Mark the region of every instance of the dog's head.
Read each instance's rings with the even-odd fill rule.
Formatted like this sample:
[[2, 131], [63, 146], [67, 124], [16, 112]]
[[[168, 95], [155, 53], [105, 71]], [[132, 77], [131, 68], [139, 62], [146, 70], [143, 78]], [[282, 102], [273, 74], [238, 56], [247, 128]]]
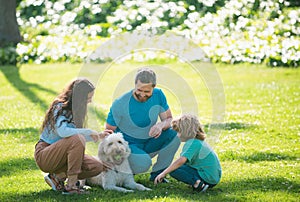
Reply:
[[99, 145], [98, 154], [99, 159], [104, 162], [108, 162], [115, 165], [119, 165], [126, 159], [127, 159], [131, 152], [129, 147], [127, 141], [125, 141], [122, 134], [120, 133], [114, 133], [112, 134], [111, 134], [105, 138], [103, 140]]

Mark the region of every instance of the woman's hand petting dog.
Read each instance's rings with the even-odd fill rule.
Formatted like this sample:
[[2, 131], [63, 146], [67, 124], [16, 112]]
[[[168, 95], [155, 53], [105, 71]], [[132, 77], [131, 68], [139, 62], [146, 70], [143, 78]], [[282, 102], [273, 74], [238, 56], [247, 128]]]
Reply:
[[100, 139], [103, 139], [114, 132], [112, 131], [114, 130], [106, 129], [102, 132], [100, 133], [99, 134]]
[[103, 139], [109, 135], [113, 133], [113, 131], [108, 129], [103, 130], [105, 131], [99, 133], [95, 131], [92, 131], [92, 134], [90, 135], [94, 142], [98, 142], [99, 140]]

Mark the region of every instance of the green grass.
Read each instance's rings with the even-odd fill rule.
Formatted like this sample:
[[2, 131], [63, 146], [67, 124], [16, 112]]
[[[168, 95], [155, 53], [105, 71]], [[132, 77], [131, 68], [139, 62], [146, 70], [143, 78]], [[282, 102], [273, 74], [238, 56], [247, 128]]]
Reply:
[[[48, 185], [43, 181], [43, 174], [36, 166], [33, 158], [34, 146], [39, 137], [39, 130], [45, 111], [53, 99], [71, 79], [79, 75], [82, 69], [82, 65], [58, 64], [47, 64], [43, 65], [24, 65], [20, 67], [8, 66], [0, 67], [0, 176], [0, 201], [148, 201], [268, 201], [299, 201], [300, 179], [299, 151], [300, 121], [300, 69], [270, 68], [260, 65], [256, 66], [243, 64], [232, 66], [217, 65], [217, 69], [222, 80], [226, 102], [225, 122], [217, 124], [220, 128], [217, 140], [213, 142], [213, 146], [220, 158], [223, 170], [222, 180], [216, 187], [203, 194], [193, 193], [189, 187], [170, 178], [171, 183], [155, 186], [148, 181], [149, 174], [135, 175], [136, 180], [153, 189], [151, 192], [137, 192], [128, 194], [116, 193], [112, 191], [105, 191], [99, 187], [93, 187], [89, 195], [79, 196], [64, 196], [49, 189]], [[210, 125], [212, 113], [214, 107], [210, 97], [210, 90], [201, 79], [191, 68], [183, 64], [173, 62], [169, 64], [159, 64], [166, 67], [170, 67], [190, 85], [192, 94], [187, 95], [185, 90], [180, 91], [176, 94], [172, 88], [181, 89], [181, 84], [171, 88], [162, 85], [166, 92], [174, 116], [178, 116], [184, 110], [192, 110], [194, 103], [182, 97], [191, 97], [195, 98], [200, 119], [206, 126]], [[102, 130], [106, 115], [113, 99], [124, 90], [133, 87], [133, 69], [143, 65], [139, 63], [126, 63], [124, 64], [113, 64], [102, 76], [98, 81], [97, 88], [92, 108], [94, 112], [89, 118], [90, 127]], [[97, 145], [90, 142], [87, 146], [87, 152], [94, 155]], [[84, 72], [92, 76], [102, 68], [100, 64], [90, 72]], [[160, 84], [167, 76], [158, 75]]]

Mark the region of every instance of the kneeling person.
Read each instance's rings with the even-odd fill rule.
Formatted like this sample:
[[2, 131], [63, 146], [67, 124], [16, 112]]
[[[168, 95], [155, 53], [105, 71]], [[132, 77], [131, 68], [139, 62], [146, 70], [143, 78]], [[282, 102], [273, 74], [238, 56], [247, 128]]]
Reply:
[[[151, 158], [158, 154], [157, 161], [153, 166], [150, 178], [152, 182], [157, 175], [170, 165], [177, 150], [180, 144], [176, 131], [172, 130], [171, 127], [172, 115], [165, 96], [161, 89], [155, 88], [156, 84], [156, 75], [150, 68], [142, 68], [137, 73], [135, 79], [135, 88], [115, 100], [112, 105], [106, 121], [106, 128], [116, 132], [120, 132], [124, 135], [124, 139], [128, 142], [132, 153], [129, 157], [130, 165], [134, 174], [142, 173], [148, 171], [152, 164]], [[159, 116], [161, 122], [157, 122]]]

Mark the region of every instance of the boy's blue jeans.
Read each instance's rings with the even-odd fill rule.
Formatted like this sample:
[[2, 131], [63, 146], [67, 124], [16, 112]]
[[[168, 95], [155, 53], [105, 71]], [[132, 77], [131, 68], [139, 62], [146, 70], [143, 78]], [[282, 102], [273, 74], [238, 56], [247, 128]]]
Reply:
[[185, 164], [184, 164], [177, 169], [170, 173], [170, 177], [171, 176], [179, 181], [180, 181], [193, 186], [196, 182], [197, 180], [201, 180], [202, 181], [206, 184], [211, 188], [216, 185], [210, 184], [208, 183], [201, 178], [197, 170], [197, 169], [191, 167]]
[[134, 174], [143, 173], [148, 171], [152, 164], [152, 158], [157, 155], [157, 162], [153, 165], [150, 180], [154, 180], [157, 175], [170, 165], [178, 148], [180, 144], [180, 140], [177, 136], [177, 132], [171, 129], [166, 129], [168, 130], [163, 131], [161, 135], [157, 138], [150, 138], [144, 143], [137, 144], [133, 143], [128, 143], [131, 150], [131, 154], [128, 159], [132, 170]]
[[197, 180], [201, 179], [201, 177], [199, 175], [197, 170], [196, 169], [189, 166], [185, 164], [183, 165], [177, 169], [170, 173], [170, 177], [171, 176], [179, 181], [183, 182], [190, 185], [194, 185], [195, 184]]

